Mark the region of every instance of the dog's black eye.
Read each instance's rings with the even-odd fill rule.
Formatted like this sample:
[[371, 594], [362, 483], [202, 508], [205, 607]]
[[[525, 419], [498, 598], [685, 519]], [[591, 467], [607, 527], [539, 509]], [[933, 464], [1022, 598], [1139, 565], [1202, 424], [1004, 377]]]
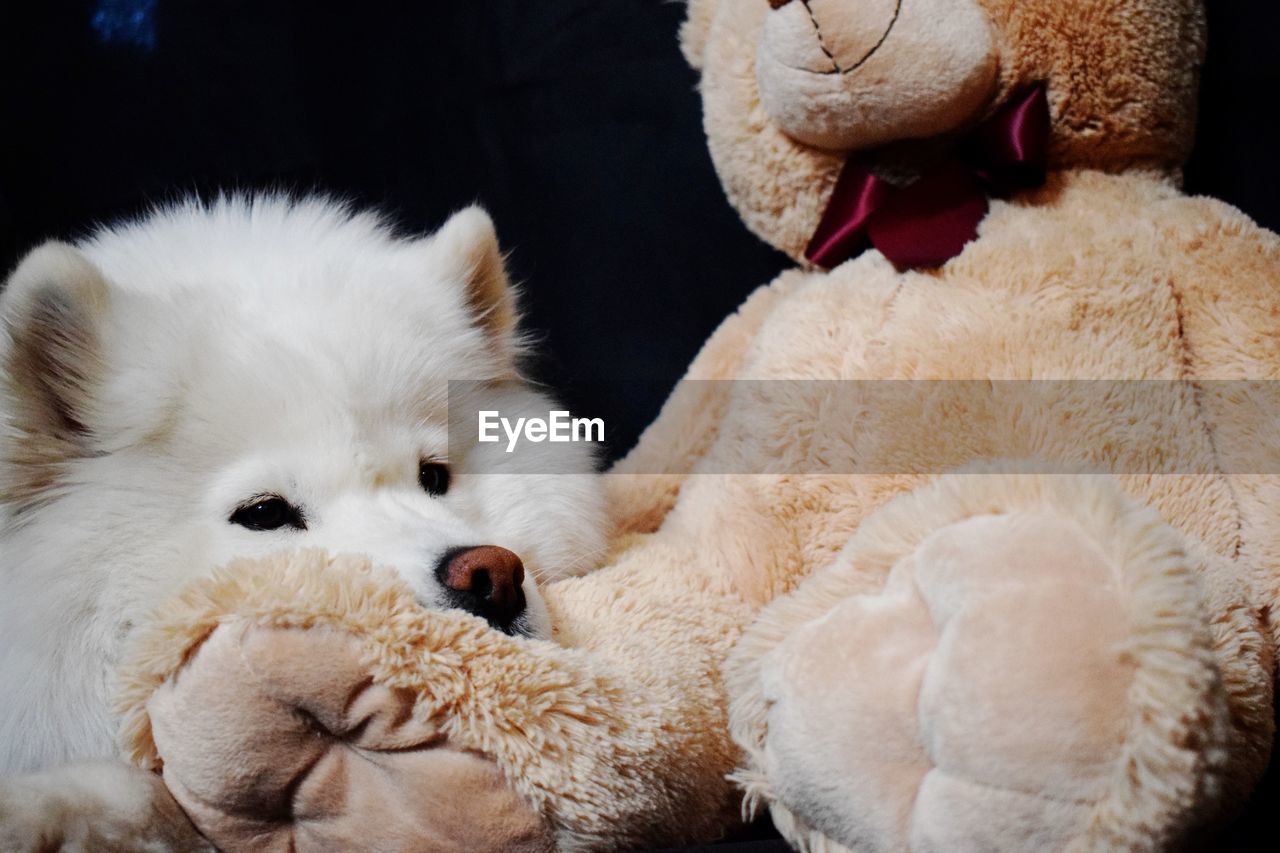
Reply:
[[305, 523], [300, 511], [285, 500], [277, 496], [269, 496], [258, 499], [235, 510], [230, 517], [230, 522], [254, 531], [269, 531], [288, 526], [300, 530], [305, 529]]
[[419, 480], [422, 487], [427, 493], [433, 496], [442, 496], [447, 492], [450, 484], [450, 472], [448, 466], [439, 462], [425, 461], [420, 463]]

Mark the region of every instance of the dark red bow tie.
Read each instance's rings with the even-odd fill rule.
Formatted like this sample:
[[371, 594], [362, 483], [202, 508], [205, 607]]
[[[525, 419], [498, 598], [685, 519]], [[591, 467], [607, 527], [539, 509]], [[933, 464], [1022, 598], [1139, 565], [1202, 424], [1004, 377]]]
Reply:
[[874, 246], [900, 270], [937, 267], [959, 254], [966, 243], [977, 237], [977, 227], [988, 211], [988, 196], [1004, 197], [1019, 189], [1038, 186], [1044, 182], [1049, 128], [1049, 110], [1044, 84], [1036, 84], [974, 130], [947, 159], [906, 187], [897, 187], [872, 174], [851, 154], [844, 166], [826, 208], [804, 255], [817, 266], [830, 269]]

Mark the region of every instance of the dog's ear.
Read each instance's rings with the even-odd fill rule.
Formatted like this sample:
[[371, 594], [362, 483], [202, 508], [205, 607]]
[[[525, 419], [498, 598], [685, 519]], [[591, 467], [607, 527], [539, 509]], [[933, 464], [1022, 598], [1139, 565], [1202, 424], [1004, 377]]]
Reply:
[[100, 327], [110, 305], [110, 288], [101, 274], [77, 249], [53, 240], [31, 251], [10, 277], [0, 298], [0, 320], [4, 333], [3, 366], [4, 391], [10, 402], [12, 425], [29, 439], [39, 437], [43, 455], [56, 454], [63, 457], [87, 446], [89, 439], [86, 417], [94, 389], [102, 378]]
[[510, 283], [492, 219], [482, 208], [471, 206], [456, 213], [433, 235], [428, 239], [433, 263], [446, 274], [464, 283], [466, 304], [477, 326], [484, 331], [504, 360], [513, 359], [518, 347], [518, 316], [514, 289]]

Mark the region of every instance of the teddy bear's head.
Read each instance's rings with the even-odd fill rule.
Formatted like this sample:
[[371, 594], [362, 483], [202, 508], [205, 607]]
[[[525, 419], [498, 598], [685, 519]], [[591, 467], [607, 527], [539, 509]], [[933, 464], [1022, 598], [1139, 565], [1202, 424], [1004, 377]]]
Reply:
[[691, 0], [681, 42], [687, 59], [701, 72], [706, 131], [714, 161], [730, 199], [753, 232], [797, 259], [803, 254], [848, 153], [861, 151], [868, 160], [902, 164], [916, 153], [957, 138], [1037, 83], [1045, 84], [1050, 116], [1048, 167], [1140, 168], [1177, 169], [1188, 154], [1193, 135], [1198, 70], [1204, 51], [1204, 19], [1199, 0]]

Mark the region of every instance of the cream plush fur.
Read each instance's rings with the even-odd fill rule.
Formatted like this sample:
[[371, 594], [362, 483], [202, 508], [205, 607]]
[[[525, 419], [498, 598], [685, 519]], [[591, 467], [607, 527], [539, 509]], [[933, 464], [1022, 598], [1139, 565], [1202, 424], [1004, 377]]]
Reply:
[[[404, 587], [361, 561], [307, 552], [234, 567], [192, 588], [147, 631], [124, 673], [125, 746], [136, 761], [157, 770], [199, 829], [225, 847], [336, 849], [353, 837], [384, 840], [384, 849], [618, 849], [712, 838], [747, 811], [764, 806], [796, 847], [812, 850], [1166, 849], [1191, 839], [1241, 806], [1270, 756], [1280, 556], [1280, 436], [1274, 428], [1280, 367], [1280, 241], [1225, 204], [1180, 194], [1175, 169], [1189, 145], [1203, 26], [1199, 7], [1182, 0], [981, 0], [999, 75], [985, 103], [970, 115], [957, 105], [951, 130], [974, 123], [1027, 83], [1046, 80], [1053, 114], [1052, 170], [1044, 187], [993, 204], [976, 241], [937, 271], [900, 272], [873, 250], [828, 272], [797, 268], [755, 293], [713, 336], [689, 370], [689, 379], [859, 380], [1146, 379], [1103, 401], [1077, 384], [1045, 406], [1021, 407], [935, 383], [902, 383], [900, 394], [826, 393], [823, 383], [684, 383], [610, 481], [616, 547], [605, 569], [547, 586], [553, 641], [504, 637], [464, 614], [423, 612]], [[728, 195], [757, 234], [798, 256], [815, 224], [845, 152], [810, 148], [782, 132], [760, 99], [757, 66], [766, 19], [799, 3], [694, 0], [682, 46], [702, 72], [708, 139]], [[823, 30], [857, 32], [843, 17], [877, 13], [885, 4], [813, 3], [805, 4]], [[929, 62], [927, 27], [883, 56], [904, 68]], [[369, 806], [400, 802], [401, 790], [422, 791], [423, 809]], [[874, 91], [853, 80], [839, 104]], [[911, 157], [905, 147], [880, 152], [888, 162]], [[887, 117], [894, 102], [862, 106]], [[986, 63], [985, 51], [950, 51]]]

